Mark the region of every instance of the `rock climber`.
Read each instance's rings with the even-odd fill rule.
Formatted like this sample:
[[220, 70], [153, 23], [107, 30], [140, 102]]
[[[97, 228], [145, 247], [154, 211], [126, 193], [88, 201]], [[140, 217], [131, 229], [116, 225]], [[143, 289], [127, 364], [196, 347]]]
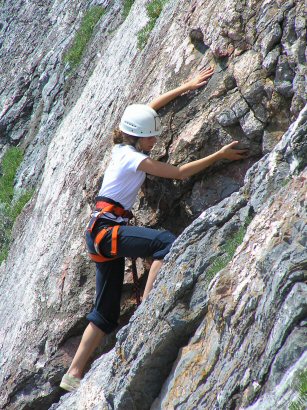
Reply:
[[245, 158], [246, 150], [235, 149], [238, 141], [232, 142], [213, 154], [178, 167], [152, 159], [149, 154], [162, 132], [161, 123], [157, 111], [178, 96], [204, 86], [215, 71], [209, 67], [202, 70], [190, 80], [178, 87], [158, 97], [147, 105], [133, 104], [126, 108], [121, 119], [119, 127], [113, 138], [114, 144], [111, 161], [106, 170], [102, 184], [86, 235], [87, 246], [91, 257], [96, 262], [96, 299], [93, 311], [86, 317], [90, 322], [84, 332], [79, 346], [67, 373], [63, 376], [60, 386], [67, 391], [71, 391], [78, 387], [86, 366], [92, 354], [101, 343], [104, 337], [116, 329], [120, 311], [120, 300], [124, 275], [125, 257], [152, 257], [153, 261], [151, 266], [143, 295], [143, 302], [147, 298], [166, 255], [170, 249], [175, 237], [171, 232], [127, 225], [130, 215], [130, 211], [134, 204], [139, 190], [147, 174], [170, 179], [184, 179], [200, 172], [220, 159], [237, 160]]

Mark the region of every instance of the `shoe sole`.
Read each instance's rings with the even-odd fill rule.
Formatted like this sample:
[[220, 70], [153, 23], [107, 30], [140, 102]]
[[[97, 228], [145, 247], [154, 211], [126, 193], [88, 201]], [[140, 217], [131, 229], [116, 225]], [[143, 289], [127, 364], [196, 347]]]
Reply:
[[76, 386], [72, 386], [62, 382], [60, 385], [60, 389], [61, 388], [65, 390], [70, 392], [76, 389], [77, 388]]
[[64, 375], [61, 381], [60, 386], [63, 389], [70, 392], [76, 389], [80, 386], [80, 381], [76, 378], [73, 377], [66, 374], [67, 375]]

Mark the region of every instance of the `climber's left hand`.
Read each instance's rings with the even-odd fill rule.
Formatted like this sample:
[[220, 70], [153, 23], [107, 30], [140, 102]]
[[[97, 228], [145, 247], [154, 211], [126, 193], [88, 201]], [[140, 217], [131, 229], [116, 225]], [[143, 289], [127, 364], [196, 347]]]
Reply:
[[203, 69], [196, 75], [191, 79], [185, 82], [178, 87], [165, 93], [164, 93], [153, 100], [148, 105], [156, 111], [165, 106], [171, 101], [177, 97], [183, 94], [192, 90], [195, 90], [207, 84], [209, 78], [213, 75], [214, 69], [210, 67]]
[[194, 90], [206, 85], [209, 79], [213, 74], [214, 73], [214, 69], [212, 67], [208, 67], [203, 69], [196, 75], [190, 80], [183, 84], [190, 90]]

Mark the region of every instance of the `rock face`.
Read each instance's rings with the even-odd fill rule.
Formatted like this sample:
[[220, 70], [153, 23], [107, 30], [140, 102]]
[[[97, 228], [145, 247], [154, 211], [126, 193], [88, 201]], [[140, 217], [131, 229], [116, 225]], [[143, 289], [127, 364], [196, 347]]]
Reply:
[[[38, 1], [26, 2], [18, 0], [12, 4], [6, 1], [2, 2], [0, 10], [0, 72], [1, 76], [0, 93], [0, 145], [20, 143], [26, 149], [26, 157], [18, 179], [18, 184], [35, 186], [41, 177], [49, 144], [67, 108], [66, 96], [72, 88], [68, 79], [68, 68], [64, 66], [63, 57], [73, 39], [87, 8], [91, 7], [86, 0], [73, 2], [65, 1]], [[97, 41], [103, 41], [107, 34], [103, 27], [100, 33], [95, 32], [88, 53], [78, 73], [85, 80], [89, 75], [97, 58]], [[108, 23], [111, 31], [120, 7], [114, 7], [110, 13], [113, 17], [110, 24], [110, 17], [99, 23], [103, 26]], [[97, 3], [107, 7], [110, 1], [104, 0]], [[81, 80], [77, 80], [75, 84], [79, 84]]]
[[[137, 409], [273, 409], [287, 409], [297, 394], [293, 388], [295, 379], [306, 367], [306, 315], [307, 311], [306, 260], [306, 226], [304, 222], [306, 173], [303, 168], [306, 163], [307, 149], [305, 137], [307, 129], [307, 109], [272, 152], [261, 160], [249, 171], [243, 189], [206, 211], [186, 229], [176, 242], [151, 296], [137, 311], [128, 325], [119, 332], [115, 348], [107, 355], [96, 361], [77, 392], [63, 397], [58, 405], [53, 405], [51, 409], [87, 409], [96, 408]], [[249, 225], [230, 262], [220, 269], [212, 281], [212, 271], [225, 243], [230, 246], [240, 228], [248, 220]]]
[[[295, 381], [306, 366], [306, 229], [304, 223], [304, 186], [306, 175], [306, 120], [304, 78], [305, 24], [303, 3], [299, 1], [205, 1], [183, 2], [172, 0], [167, 3], [143, 51], [137, 49], [137, 34], [147, 21], [145, 0], [136, 0], [127, 19], [123, 20], [121, 2], [56, 1], [2, 3], [0, 10], [1, 45], [0, 136], [3, 148], [19, 142], [27, 151], [16, 181], [16, 188], [36, 185], [36, 193], [15, 224], [14, 238], [8, 258], [0, 267], [0, 386], [0, 404], [5, 409], [149, 409], [272, 409], [287, 409], [296, 398]], [[177, 99], [160, 111], [166, 134], [154, 150], [154, 157], [178, 165], [211, 153], [234, 138], [249, 149], [250, 158], [239, 163], [218, 164], [206, 172], [181, 183], [148, 178], [136, 208], [137, 219], [144, 224], [168, 228], [182, 234], [175, 243], [150, 297], [132, 316], [128, 325], [119, 331], [115, 347], [95, 361], [78, 391], [62, 397], [58, 384], [70, 361], [85, 325], [84, 315], [91, 309], [94, 292], [94, 270], [86, 255], [83, 231], [109, 155], [111, 130], [115, 128], [126, 105], [131, 102], [144, 102], [177, 85], [202, 66], [215, 65], [215, 73], [205, 88]], [[107, 12], [98, 22], [77, 72], [72, 77], [63, 61], [63, 55], [69, 46], [86, 10], [97, 4], [105, 5]], [[125, 314], [131, 315], [130, 286], [127, 282], [124, 298]], [[113, 346], [111, 337], [105, 351]]]

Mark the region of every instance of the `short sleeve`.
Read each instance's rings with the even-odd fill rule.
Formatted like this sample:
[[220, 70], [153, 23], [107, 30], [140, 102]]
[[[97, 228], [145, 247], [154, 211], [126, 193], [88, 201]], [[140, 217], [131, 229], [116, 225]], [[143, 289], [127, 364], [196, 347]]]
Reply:
[[139, 165], [144, 159], [148, 158], [148, 155], [144, 154], [140, 152], [137, 152], [134, 148], [130, 147], [129, 146], [129, 150], [127, 150], [125, 161], [126, 165], [126, 169], [128, 169], [134, 172], [136, 172]]

